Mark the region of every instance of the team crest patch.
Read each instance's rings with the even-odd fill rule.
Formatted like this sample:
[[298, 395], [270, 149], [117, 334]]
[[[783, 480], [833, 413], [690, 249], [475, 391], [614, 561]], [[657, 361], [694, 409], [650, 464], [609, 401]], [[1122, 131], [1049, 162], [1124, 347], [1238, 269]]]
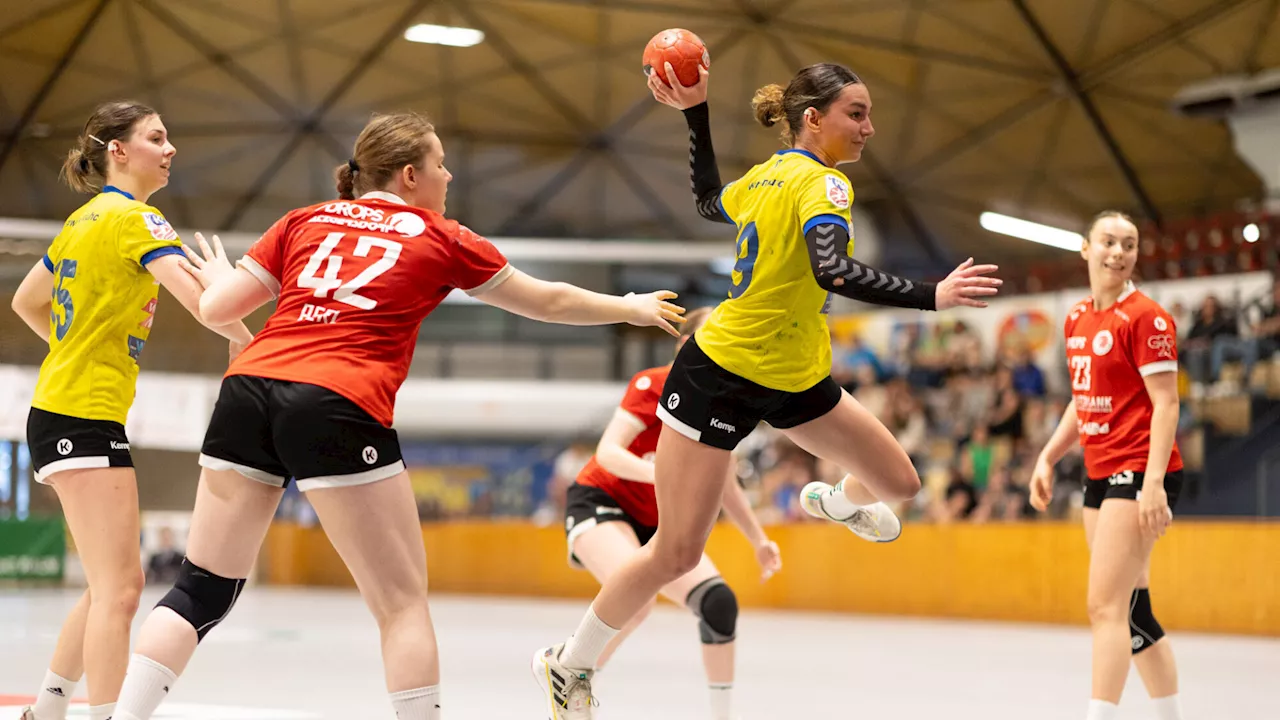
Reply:
[[847, 209], [850, 205], [851, 199], [851, 195], [849, 187], [846, 181], [842, 178], [830, 174], [826, 176], [826, 194], [831, 203], [841, 209]]
[[652, 379], [648, 376], [642, 376], [636, 380], [635, 386], [637, 390], [643, 391], [649, 389], [652, 385]]
[[1100, 356], [1105, 355], [1112, 349], [1114, 342], [1113, 334], [1108, 330], [1102, 330], [1093, 339], [1092, 346], [1093, 354]]
[[1168, 329], [1168, 325], [1164, 318], [1157, 316], [1154, 320], [1154, 326], [1158, 331], [1163, 332]]
[[176, 232], [164, 217], [155, 213], [143, 213], [143, 218], [150, 235], [155, 239], [164, 241], [175, 240], [179, 237]]

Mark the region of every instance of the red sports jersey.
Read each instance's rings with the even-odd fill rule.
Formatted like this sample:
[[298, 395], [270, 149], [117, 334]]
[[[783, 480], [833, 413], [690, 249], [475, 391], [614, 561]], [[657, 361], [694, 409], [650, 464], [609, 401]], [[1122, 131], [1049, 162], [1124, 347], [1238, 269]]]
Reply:
[[[1124, 471], [1145, 472], [1149, 449], [1152, 406], [1143, 378], [1157, 373], [1177, 371], [1176, 329], [1172, 317], [1154, 301], [1130, 286], [1110, 308], [1096, 312], [1091, 298], [1074, 306], [1065, 323], [1067, 354], [1081, 443], [1088, 475], [1092, 479], [1103, 479]], [[1172, 472], [1184, 467], [1175, 441], [1167, 471]]]
[[[656, 451], [662, 423], [658, 419], [656, 413], [670, 365], [641, 371], [632, 378], [620, 406], [635, 421], [635, 425], [640, 431], [628, 448], [633, 455], [652, 461]], [[658, 513], [654, 486], [647, 483], [622, 479], [600, 467], [594, 455], [577, 477], [578, 483], [599, 488], [613, 498], [626, 513], [643, 525], [657, 527]]]
[[434, 212], [408, 205], [390, 193], [374, 192], [354, 201], [335, 201], [296, 210], [279, 219], [255, 244], [238, 264], [256, 276], [277, 298], [277, 306], [264, 328], [228, 369], [227, 375], [250, 375], [322, 386], [348, 398], [386, 426], [392, 425], [396, 394], [407, 374], [421, 323], [455, 287], [474, 295], [502, 283], [514, 271], [492, 243]]

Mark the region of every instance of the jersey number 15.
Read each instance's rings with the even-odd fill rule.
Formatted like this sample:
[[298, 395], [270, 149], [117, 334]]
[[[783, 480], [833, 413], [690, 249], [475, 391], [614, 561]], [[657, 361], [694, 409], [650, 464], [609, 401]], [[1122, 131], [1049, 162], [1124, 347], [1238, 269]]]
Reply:
[[[331, 291], [333, 299], [363, 310], [373, 310], [378, 302], [356, 292], [395, 266], [401, 253], [403, 244], [387, 239], [359, 235], [354, 253], [355, 257], [368, 257], [372, 248], [381, 248], [384, 255], [355, 277], [344, 283], [339, 277], [343, 256], [331, 255], [347, 234], [339, 232], [329, 234], [312, 255], [298, 278], [298, 287], [315, 290], [313, 295], [318, 298], [327, 297]], [[317, 275], [323, 264], [324, 270], [323, 275]]]

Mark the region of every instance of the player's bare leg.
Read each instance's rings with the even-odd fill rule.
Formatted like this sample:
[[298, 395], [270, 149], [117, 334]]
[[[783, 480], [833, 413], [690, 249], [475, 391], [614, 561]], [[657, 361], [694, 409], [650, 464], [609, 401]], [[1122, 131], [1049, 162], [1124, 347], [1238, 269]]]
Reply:
[[90, 604], [90, 592], [86, 590], [68, 615], [62, 626], [52, 659], [33, 706], [24, 711], [23, 720], [65, 720], [71, 696], [84, 672], [84, 636]]
[[[641, 546], [632, 528], [623, 522], [608, 522], [600, 524], [577, 537], [574, 542], [573, 552], [583, 566], [603, 585]], [[648, 616], [656, 603], [656, 597], [631, 619], [608, 644], [597, 661], [595, 671], [602, 669], [618, 648]]]
[[50, 481], [58, 495], [84, 567], [89, 586], [90, 600], [83, 633], [85, 672], [92, 718], [109, 716], [118, 694], [127, 668], [131, 624], [137, 609], [143, 586], [143, 574], [138, 550], [139, 524], [136, 478], [132, 468], [87, 469], [57, 472]]
[[[690, 572], [662, 588], [661, 594], [674, 603], [686, 606], [698, 616], [704, 606], [716, 616], [702, 618], [701, 632], [703, 661], [709, 688], [712, 720], [729, 720], [734, 719], [732, 694], [735, 675], [735, 643], [737, 611], [736, 599], [720, 579], [720, 572], [708, 556], [703, 554], [699, 564]], [[711, 593], [703, 592], [712, 587]]]
[[1137, 501], [1109, 499], [1104, 501], [1097, 515], [1091, 551], [1088, 596], [1088, 610], [1093, 637], [1092, 686], [1089, 720], [1108, 720], [1113, 717], [1127, 679], [1132, 654], [1129, 615], [1131, 596], [1155, 541], [1144, 534], [1139, 527]]
[[363, 485], [310, 490], [308, 496], [326, 533], [350, 571], [380, 630], [386, 684], [398, 717], [404, 720], [438, 720], [440, 712], [439, 687], [440, 670], [437, 641], [429, 610], [427, 596], [427, 566], [420, 522], [407, 471], [391, 478]]
[[653, 599], [662, 588], [698, 566], [709, 535], [718, 517], [731, 458], [730, 452], [699, 443], [664, 425], [660, 436], [655, 460], [656, 496], [661, 522], [653, 539], [638, 551], [607, 581], [574, 635], [564, 644], [542, 649], [534, 657], [535, 676], [548, 694], [548, 708], [554, 720], [589, 720], [592, 716], [591, 671], [607, 644], [627, 622]]
[[[1164, 637], [1133, 655], [1133, 662], [1149, 695], [1156, 705], [1158, 720], [1181, 720], [1181, 714], [1178, 696], [1178, 675], [1175, 657], [1169, 639]], [[1092, 549], [1099, 511], [1091, 508], [1084, 508], [1083, 517], [1086, 539]], [[1137, 589], [1149, 589], [1150, 556], [1148, 554], [1137, 582]], [[1131, 638], [1134, 630], [1132, 617], [1130, 623]]]
[[813, 455], [836, 463], [849, 474], [834, 487], [821, 482], [810, 483], [801, 491], [801, 504], [810, 515], [843, 523], [858, 536], [873, 542], [889, 542], [901, 535], [901, 522], [884, 502], [911, 499], [920, 489], [920, 480], [908, 456], [886, 427], [845, 391], [836, 407], [821, 417], [782, 432], [799, 447]]
[[[284, 489], [249, 479], [234, 471], [217, 471], [205, 468], [201, 473], [187, 544], [185, 568], [195, 568], [205, 579], [215, 575], [221, 584], [249, 577]], [[170, 607], [158, 606], [149, 614], [142, 627], [121, 693], [114, 720], [149, 720], [195, 652], [200, 637], [193, 622]], [[175, 594], [176, 588], [166, 596], [166, 602]]]

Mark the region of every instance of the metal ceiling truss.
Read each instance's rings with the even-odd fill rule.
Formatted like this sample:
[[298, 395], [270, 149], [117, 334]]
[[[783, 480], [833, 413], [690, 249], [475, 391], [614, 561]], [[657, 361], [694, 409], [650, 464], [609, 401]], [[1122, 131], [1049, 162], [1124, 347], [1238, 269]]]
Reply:
[[0, 171], [2, 169], [37, 112], [71, 62], [73, 58], [99, 20], [103, 12], [112, 0], [97, 0], [95, 5], [68, 44], [61, 56], [40, 87], [25, 107], [0, 150]]
[[1027, 6], [1025, 0], [1009, 0], [1024, 23], [1050, 58], [1070, 93], [1082, 110], [1094, 131], [1122, 175], [1130, 191], [1148, 219], [1158, 226], [1162, 225], [1162, 215], [1143, 186], [1135, 170], [1110, 131], [1092, 99], [1083, 88], [1078, 75], [1047, 34], [1038, 20]]

